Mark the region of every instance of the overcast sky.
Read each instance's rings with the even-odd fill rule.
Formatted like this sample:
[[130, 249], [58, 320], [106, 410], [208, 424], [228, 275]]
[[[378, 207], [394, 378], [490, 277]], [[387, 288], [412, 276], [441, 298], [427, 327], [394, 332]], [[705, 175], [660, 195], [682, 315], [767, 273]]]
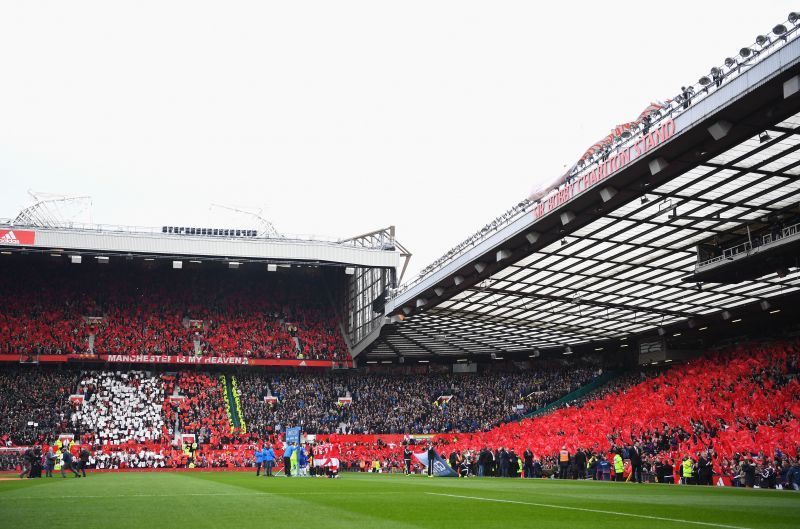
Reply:
[[395, 224], [399, 240], [415, 254], [410, 272], [414, 273], [529, 193], [538, 182], [551, 181], [616, 124], [632, 120], [652, 100], [673, 97], [681, 85], [690, 83], [786, 18], [793, 5], [790, 1], [552, 2], [516, 1], [261, 1], [49, 2], [0, 0], [0, 217], [11, 217], [31, 201], [27, 190], [93, 196], [92, 220], [106, 224], [219, 226], [232, 224], [231, 215], [208, 209], [211, 202], [263, 210], [280, 232], [344, 237]]

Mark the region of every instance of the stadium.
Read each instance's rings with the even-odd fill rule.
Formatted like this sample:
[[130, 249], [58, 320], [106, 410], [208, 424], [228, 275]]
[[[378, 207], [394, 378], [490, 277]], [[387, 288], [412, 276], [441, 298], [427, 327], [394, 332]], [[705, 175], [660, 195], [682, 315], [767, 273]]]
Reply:
[[0, 221], [0, 517], [4, 527], [256, 527], [282, 522], [329, 527], [524, 527], [637, 527], [794, 528], [800, 524], [800, 92], [800, 13], [794, 13], [666, 101], [655, 101], [593, 145], [562, 175], [518, 202], [410, 278], [406, 272], [411, 255], [393, 226], [336, 238], [284, 235], [257, 214], [240, 225], [122, 226], [70, 222], [62, 208], [80, 206], [85, 197], [36, 195], [32, 204]]

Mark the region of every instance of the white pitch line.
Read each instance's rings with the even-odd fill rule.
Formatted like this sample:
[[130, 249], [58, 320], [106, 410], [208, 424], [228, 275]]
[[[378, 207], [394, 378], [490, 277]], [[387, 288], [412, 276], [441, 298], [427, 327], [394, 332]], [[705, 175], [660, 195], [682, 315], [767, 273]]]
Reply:
[[746, 527], [707, 522], [671, 518], [647, 515], [619, 512], [587, 508], [573, 507], [561, 505], [539, 503], [500, 499], [441, 493], [425, 492], [424, 494], [482, 501], [523, 505], [577, 511], [631, 517], [654, 520], [714, 527], [718, 527], [728, 529], [751, 529]]

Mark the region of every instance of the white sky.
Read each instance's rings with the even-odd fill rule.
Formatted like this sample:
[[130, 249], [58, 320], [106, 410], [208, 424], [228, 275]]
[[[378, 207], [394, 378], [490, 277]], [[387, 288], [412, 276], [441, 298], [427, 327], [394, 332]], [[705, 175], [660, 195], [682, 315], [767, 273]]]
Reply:
[[218, 2], [0, 1], [0, 217], [10, 217], [31, 201], [26, 190], [93, 196], [93, 221], [107, 224], [229, 226], [231, 217], [208, 207], [213, 202], [265, 209], [280, 232], [347, 237], [394, 223], [400, 241], [413, 251], [412, 274], [526, 195], [537, 182], [552, 180], [616, 124], [633, 120], [651, 100], [673, 97], [681, 85], [690, 83], [786, 18], [793, 5], [789, 1], [551, 2], [519, 1], [346, 1]]

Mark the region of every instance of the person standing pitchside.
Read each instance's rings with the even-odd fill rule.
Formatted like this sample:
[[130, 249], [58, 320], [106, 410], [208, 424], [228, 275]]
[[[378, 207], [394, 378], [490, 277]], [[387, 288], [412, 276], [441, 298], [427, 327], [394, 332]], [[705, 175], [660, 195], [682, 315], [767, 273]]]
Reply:
[[265, 470], [264, 476], [273, 477], [272, 470], [275, 464], [275, 454], [273, 449], [271, 445], [267, 444], [265, 449], [262, 452], [262, 457]]
[[432, 444], [429, 444], [427, 452], [428, 462], [428, 467], [427, 471], [428, 477], [433, 477], [433, 464], [436, 457], [436, 453], [434, 449]]
[[287, 477], [291, 477], [291, 472], [292, 462], [291, 458], [294, 450], [294, 447], [288, 443], [287, 444], [283, 455], [284, 463], [284, 475]]
[[79, 467], [82, 477], [86, 477], [86, 468], [89, 464], [90, 452], [85, 446], [80, 449], [79, 454]]
[[263, 462], [263, 445], [256, 447], [254, 451], [256, 470], [256, 476], [259, 476], [260, 474]]

